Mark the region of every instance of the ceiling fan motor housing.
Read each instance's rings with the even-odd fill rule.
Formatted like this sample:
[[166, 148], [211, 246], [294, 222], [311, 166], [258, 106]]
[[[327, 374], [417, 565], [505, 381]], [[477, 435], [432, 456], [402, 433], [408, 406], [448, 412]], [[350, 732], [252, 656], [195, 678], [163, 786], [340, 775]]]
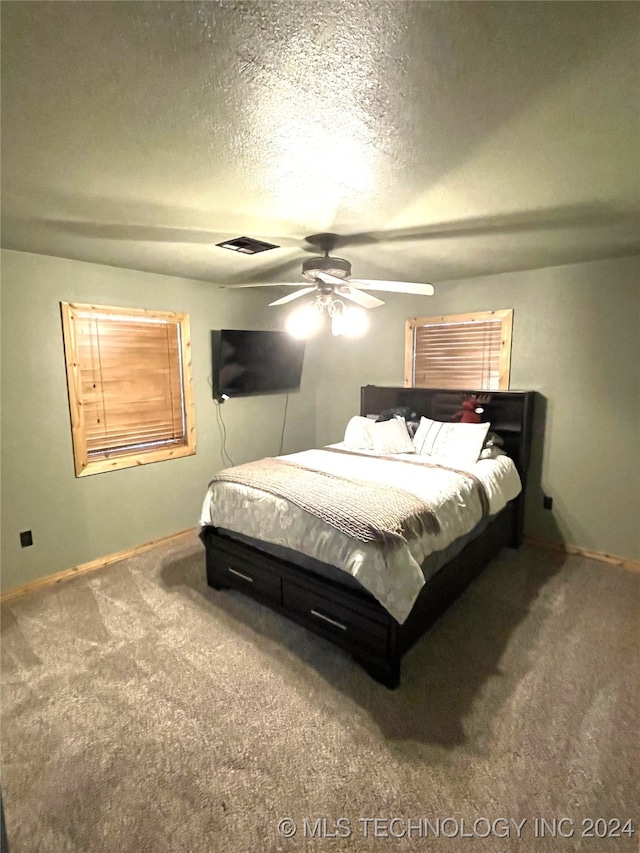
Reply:
[[303, 277], [312, 282], [316, 282], [316, 274], [320, 271], [342, 279], [348, 278], [351, 274], [351, 265], [349, 261], [341, 258], [327, 256], [325, 257], [315, 257], [303, 262], [302, 273]]

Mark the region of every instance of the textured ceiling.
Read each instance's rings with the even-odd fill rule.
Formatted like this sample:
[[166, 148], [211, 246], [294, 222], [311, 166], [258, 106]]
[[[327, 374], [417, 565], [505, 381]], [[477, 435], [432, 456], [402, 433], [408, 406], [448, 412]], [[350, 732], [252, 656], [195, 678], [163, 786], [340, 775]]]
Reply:
[[[640, 131], [638, 112], [640, 8], [633, 2], [354, 2], [2, 2], [2, 243], [5, 247], [206, 280], [216, 284], [298, 280], [307, 235], [330, 230], [344, 236], [335, 253], [350, 258], [355, 276], [434, 281], [639, 253]], [[239, 235], [262, 237], [283, 247], [254, 256], [238, 255], [213, 244]]]

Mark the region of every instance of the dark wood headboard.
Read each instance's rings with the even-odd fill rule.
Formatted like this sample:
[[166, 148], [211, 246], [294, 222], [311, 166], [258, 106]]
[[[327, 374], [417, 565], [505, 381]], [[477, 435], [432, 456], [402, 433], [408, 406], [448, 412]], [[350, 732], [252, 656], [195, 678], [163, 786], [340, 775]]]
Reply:
[[513, 530], [511, 542], [513, 547], [518, 547], [523, 541], [526, 480], [531, 454], [535, 392], [452, 390], [421, 388], [389, 387], [368, 385], [361, 388], [361, 415], [379, 414], [384, 410], [400, 406], [407, 406], [419, 416], [429, 417], [434, 420], [451, 421], [452, 415], [460, 409], [464, 394], [491, 395], [490, 401], [484, 405], [483, 420], [491, 423], [490, 429], [504, 438], [504, 448], [516, 465], [523, 487], [522, 493], [514, 500]]
[[524, 484], [530, 459], [535, 392], [487, 391], [465, 391], [423, 388], [388, 387], [368, 385], [361, 388], [361, 415], [379, 414], [383, 411], [398, 406], [407, 406], [418, 415], [441, 421], [451, 421], [452, 415], [460, 409], [464, 394], [490, 395], [490, 401], [483, 405], [484, 411], [482, 419], [491, 423], [491, 430], [503, 437], [505, 450], [514, 461]]

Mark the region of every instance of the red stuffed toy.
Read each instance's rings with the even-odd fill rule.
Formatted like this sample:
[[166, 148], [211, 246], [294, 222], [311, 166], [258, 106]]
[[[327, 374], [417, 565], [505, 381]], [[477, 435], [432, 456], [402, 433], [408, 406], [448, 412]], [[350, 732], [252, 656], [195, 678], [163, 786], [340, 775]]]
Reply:
[[452, 421], [458, 421], [461, 423], [472, 423], [476, 424], [482, 422], [480, 415], [483, 410], [480, 404], [489, 402], [490, 397], [479, 397], [475, 395], [468, 395], [463, 398], [462, 405], [462, 409], [455, 413], [452, 417]]

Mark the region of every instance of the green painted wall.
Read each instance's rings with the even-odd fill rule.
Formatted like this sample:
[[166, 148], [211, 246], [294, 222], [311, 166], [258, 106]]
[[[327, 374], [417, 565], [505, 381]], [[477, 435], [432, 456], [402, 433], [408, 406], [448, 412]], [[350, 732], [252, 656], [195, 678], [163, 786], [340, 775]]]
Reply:
[[[206, 283], [21, 252], [2, 251], [2, 470], [2, 580], [4, 590], [196, 525], [209, 478], [221, 466], [220, 435], [210, 384], [210, 330], [214, 328], [275, 328], [283, 313], [264, 311], [265, 298], [251, 291], [225, 291]], [[78, 479], [74, 472], [59, 304], [61, 300], [189, 312], [190, 316], [197, 439], [197, 455]], [[227, 449], [235, 463], [278, 453], [284, 412], [285, 394], [230, 400], [221, 408], [228, 434]], [[284, 446], [284, 453], [315, 446], [314, 344], [307, 347], [301, 391], [290, 395]], [[35, 545], [21, 549], [19, 531], [32, 529]]]
[[[362, 384], [403, 385], [404, 322], [408, 317], [514, 308], [511, 378], [512, 390], [538, 390], [543, 405], [539, 408], [525, 529], [529, 536], [550, 539], [632, 559], [640, 559], [640, 258], [634, 257], [547, 268], [437, 284], [435, 297], [390, 297], [385, 306], [371, 313], [372, 324], [369, 334], [361, 342], [333, 339], [326, 346], [318, 388], [317, 439], [322, 445], [341, 439], [348, 418], [359, 411], [359, 389]], [[542, 490], [554, 498], [553, 511], [542, 510]], [[350, 365], [349, 379], [345, 378], [345, 363]]]
[[[278, 328], [286, 313], [266, 311], [265, 292], [219, 290], [211, 284], [6, 250], [2, 254], [2, 577], [5, 590], [195, 525], [209, 476], [222, 467], [219, 432], [210, 386], [210, 328]], [[308, 344], [301, 392], [290, 395], [284, 453], [341, 440], [347, 419], [358, 410], [361, 384], [403, 384], [404, 321], [406, 317], [514, 307], [511, 388], [539, 390], [546, 411], [539, 409], [526, 524], [528, 535], [549, 538], [633, 559], [640, 558], [640, 258], [626, 258], [438, 284], [434, 298], [389, 296], [386, 306], [371, 313], [371, 332], [360, 341], [335, 338], [325, 332]], [[183, 311], [190, 313], [198, 451], [197, 456], [82, 478], [74, 475], [59, 308], [62, 300]], [[235, 463], [278, 453], [285, 396], [277, 395], [228, 401], [222, 410], [228, 433], [227, 448]], [[18, 532], [33, 529], [34, 546], [21, 550]], [[542, 510], [542, 490], [554, 498], [553, 512]]]

